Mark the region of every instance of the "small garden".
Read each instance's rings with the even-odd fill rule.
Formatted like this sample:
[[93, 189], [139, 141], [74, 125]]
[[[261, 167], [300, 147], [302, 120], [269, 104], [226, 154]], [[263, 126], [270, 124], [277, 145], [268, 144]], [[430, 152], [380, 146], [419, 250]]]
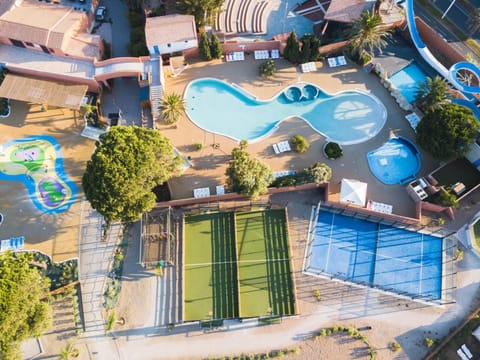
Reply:
[[59, 263], [53, 262], [49, 256], [39, 252], [33, 252], [33, 265], [37, 267], [46, 277], [50, 279], [50, 291], [54, 291], [58, 289], [74, 283], [78, 281], [78, 259], [67, 260]]
[[332, 173], [331, 168], [327, 165], [323, 163], [318, 162], [310, 167], [296, 173], [289, 175], [277, 178], [273, 182], [270, 186], [273, 187], [277, 187], [294, 186], [306, 184], [311, 183], [321, 184], [327, 182], [331, 179]]
[[107, 124], [101, 120], [101, 117], [98, 111], [98, 107], [94, 105], [86, 105], [82, 107], [82, 108], [84, 112], [84, 117], [86, 125], [92, 127], [97, 128], [103, 130], [107, 129]]

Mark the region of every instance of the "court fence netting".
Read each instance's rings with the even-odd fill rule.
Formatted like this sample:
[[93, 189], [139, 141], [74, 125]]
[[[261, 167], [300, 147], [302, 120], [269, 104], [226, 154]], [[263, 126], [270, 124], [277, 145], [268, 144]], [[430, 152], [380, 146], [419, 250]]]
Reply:
[[149, 213], [144, 213], [141, 219], [141, 227], [140, 246], [139, 263], [146, 268], [152, 268], [160, 264], [163, 266], [171, 266], [175, 265], [176, 251], [177, 244], [179, 243], [179, 226], [180, 218], [171, 207], [165, 207], [161, 208], [153, 208]]
[[[441, 305], [450, 304], [455, 302], [454, 298], [456, 287], [457, 272], [456, 265], [458, 245], [458, 241], [454, 234], [455, 232], [447, 229], [439, 228], [431, 228], [428, 226], [417, 226], [390, 218], [385, 218], [380, 215], [372, 215], [358, 212], [352, 207], [347, 208], [340, 206], [336, 207], [334, 203], [324, 204], [320, 202], [312, 207], [302, 270], [304, 274], [326, 279], [347, 283], [348, 285], [373, 288], [391, 295], [431, 305]], [[321, 211], [326, 211], [335, 214], [339, 214], [357, 219], [393, 227], [400, 229], [424, 234], [438, 238], [442, 240], [442, 254], [441, 297], [436, 299], [428, 296], [413, 296], [407, 293], [398, 292], [390, 288], [383, 288], [377, 284], [373, 284], [365, 282], [357, 282], [349, 278], [336, 274], [332, 274], [315, 269], [311, 267], [311, 263], [318, 219]]]

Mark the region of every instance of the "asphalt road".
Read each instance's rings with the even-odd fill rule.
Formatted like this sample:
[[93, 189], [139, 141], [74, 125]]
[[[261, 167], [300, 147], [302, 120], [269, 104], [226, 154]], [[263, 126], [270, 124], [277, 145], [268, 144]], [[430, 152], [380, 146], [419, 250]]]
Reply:
[[[463, 5], [456, 0], [446, 15], [449, 20], [464, 30], [467, 34], [469, 33], [468, 26], [468, 22], [470, 15], [470, 11], [462, 6]], [[451, 4], [453, 0], [432, 0], [433, 5], [443, 14], [448, 8]], [[478, 31], [472, 35], [472, 38], [480, 42], [480, 31]], [[480, 0], [474, 0], [479, 3], [480, 3]]]
[[[414, 2], [414, 11], [415, 15], [419, 17], [424, 21], [431, 27], [446, 41], [455, 49], [462, 54], [472, 53], [471, 49], [467, 46], [440, 21], [424, 8], [417, 2]], [[478, 62], [480, 58], [475, 56]]]

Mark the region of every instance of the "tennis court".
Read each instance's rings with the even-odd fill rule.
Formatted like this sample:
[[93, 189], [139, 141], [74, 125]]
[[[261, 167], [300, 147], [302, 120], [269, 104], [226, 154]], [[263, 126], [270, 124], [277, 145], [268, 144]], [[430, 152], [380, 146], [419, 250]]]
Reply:
[[285, 209], [279, 210], [261, 210], [242, 212], [221, 212], [186, 216], [184, 225], [184, 321], [190, 321], [212, 319], [242, 318], [272, 315], [291, 315], [296, 313], [295, 298], [289, 252], [286, 216]]
[[184, 293], [184, 321], [190, 321], [212, 318], [219, 319], [238, 318], [238, 302], [234, 228], [234, 218], [233, 213], [211, 213], [202, 215], [193, 215], [185, 218], [184, 276], [185, 280]]
[[285, 211], [281, 210], [271, 210], [267, 212], [261, 211], [236, 214], [237, 246], [239, 275], [240, 317], [246, 317], [272, 314], [290, 315], [295, 313], [295, 305], [288, 247]]
[[442, 275], [442, 247], [443, 239], [422, 233], [410, 231], [326, 211], [320, 211], [315, 230], [315, 235], [311, 249], [307, 250], [308, 272], [317, 273], [322, 273], [328, 276], [382, 289], [411, 297], [425, 298], [431, 300], [441, 299]]

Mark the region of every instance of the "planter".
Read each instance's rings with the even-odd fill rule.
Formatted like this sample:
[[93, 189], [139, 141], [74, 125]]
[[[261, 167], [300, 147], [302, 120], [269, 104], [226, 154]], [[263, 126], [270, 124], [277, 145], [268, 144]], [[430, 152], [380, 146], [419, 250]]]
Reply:
[[343, 150], [340, 144], [333, 142], [327, 142], [323, 147], [323, 154], [327, 159], [334, 160], [339, 158], [343, 156]]

